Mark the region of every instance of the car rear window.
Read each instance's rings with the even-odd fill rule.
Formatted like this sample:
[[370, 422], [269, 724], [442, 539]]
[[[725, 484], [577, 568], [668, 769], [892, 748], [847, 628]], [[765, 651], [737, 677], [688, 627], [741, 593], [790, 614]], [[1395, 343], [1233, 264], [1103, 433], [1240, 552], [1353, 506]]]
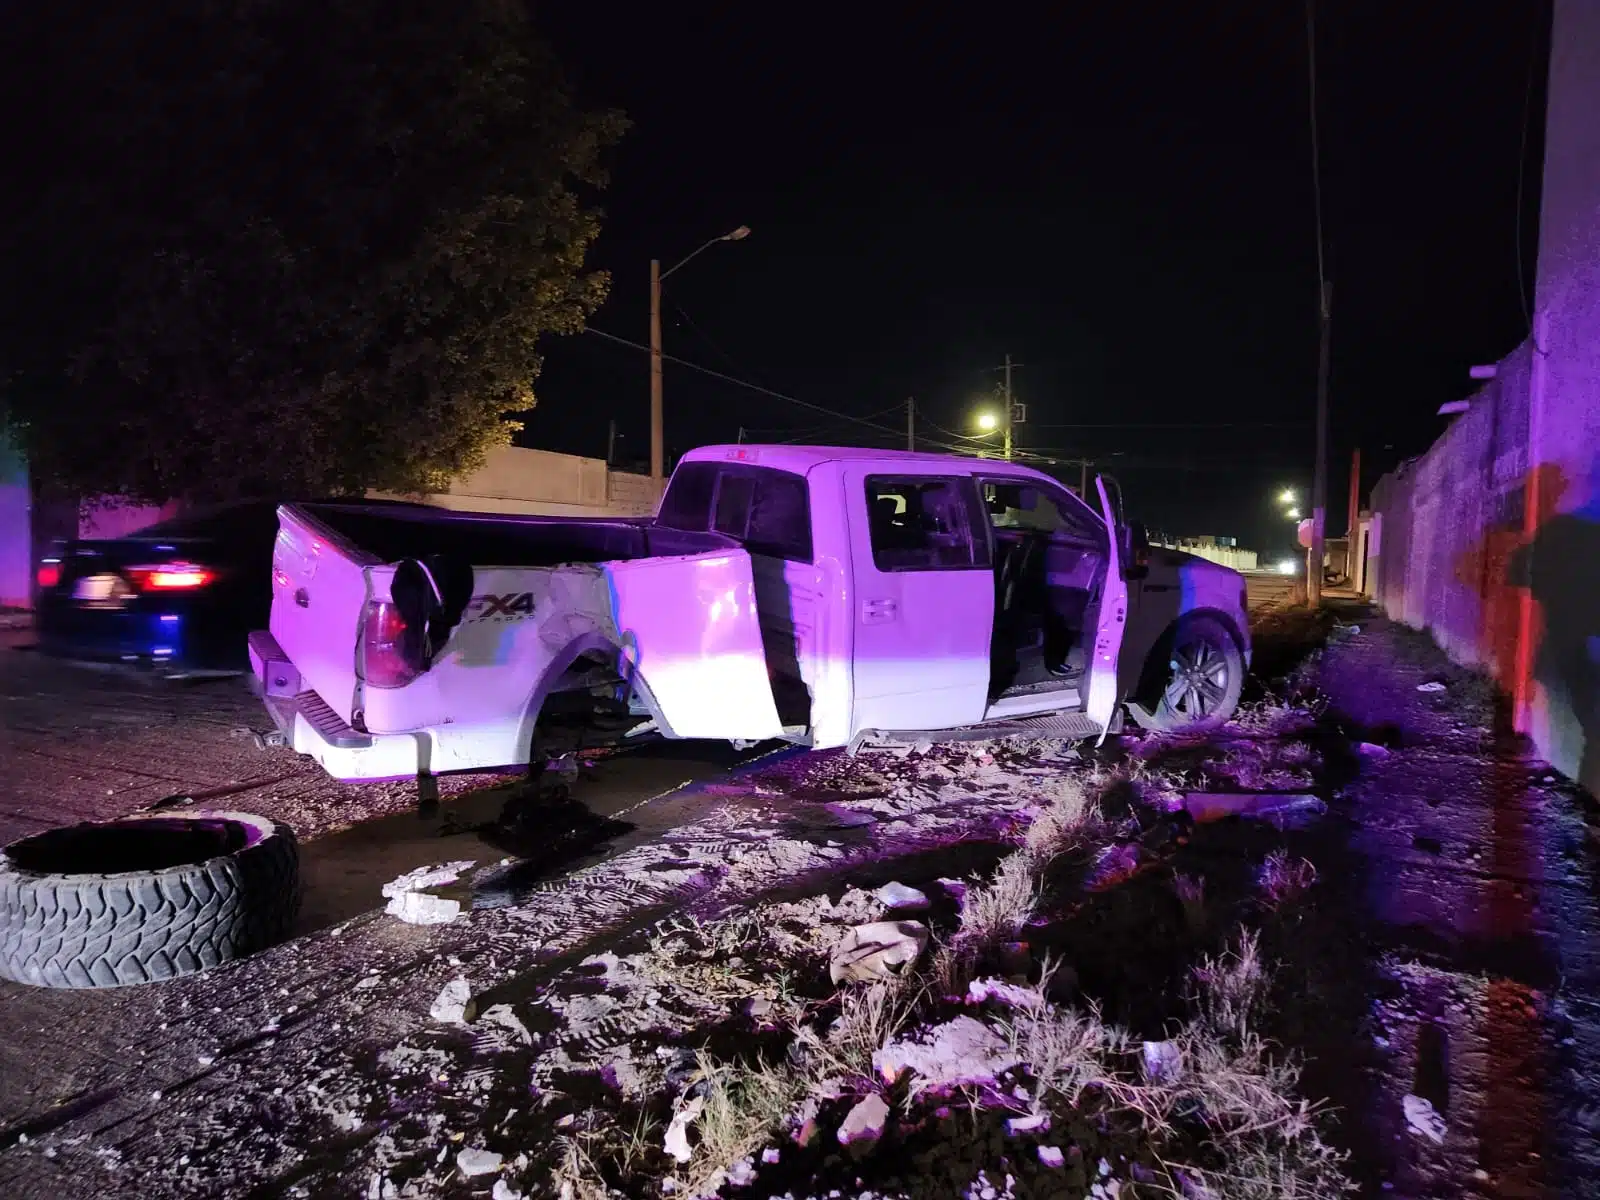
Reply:
[[683, 531], [720, 533], [738, 539], [750, 553], [809, 563], [813, 556], [808, 485], [802, 476], [777, 469], [715, 462], [693, 462], [680, 465], [673, 475], [656, 519], [659, 525]]

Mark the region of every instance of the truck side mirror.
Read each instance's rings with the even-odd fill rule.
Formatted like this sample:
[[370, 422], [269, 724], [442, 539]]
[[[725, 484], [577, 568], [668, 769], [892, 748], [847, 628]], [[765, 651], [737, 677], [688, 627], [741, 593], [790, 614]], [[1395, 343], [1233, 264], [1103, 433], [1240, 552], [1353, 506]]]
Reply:
[[1133, 522], [1125, 526], [1123, 539], [1124, 551], [1123, 556], [1125, 577], [1131, 579], [1145, 578], [1149, 572], [1148, 566], [1150, 549], [1146, 527], [1140, 522]]

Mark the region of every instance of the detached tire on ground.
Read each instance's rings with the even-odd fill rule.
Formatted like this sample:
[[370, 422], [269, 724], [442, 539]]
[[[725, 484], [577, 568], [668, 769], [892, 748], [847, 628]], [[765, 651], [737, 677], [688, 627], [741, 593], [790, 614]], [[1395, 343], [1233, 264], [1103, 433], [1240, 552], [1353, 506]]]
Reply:
[[104, 988], [173, 979], [247, 955], [287, 936], [299, 909], [300, 895], [297, 848], [290, 829], [260, 816], [233, 812], [195, 812], [132, 817], [53, 830], [16, 842], [0, 850], [0, 977], [29, 985], [60, 988]]

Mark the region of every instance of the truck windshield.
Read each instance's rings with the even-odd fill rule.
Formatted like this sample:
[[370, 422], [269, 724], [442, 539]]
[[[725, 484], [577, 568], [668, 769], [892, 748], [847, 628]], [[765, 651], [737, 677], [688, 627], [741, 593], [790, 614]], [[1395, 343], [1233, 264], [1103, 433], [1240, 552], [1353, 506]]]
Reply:
[[685, 531], [721, 533], [739, 540], [750, 553], [808, 563], [812, 561], [808, 484], [802, 476], [775, 469], [730, 463], [692, 462], [680, 465], [673, 473], [656, 519], [658, 525]]

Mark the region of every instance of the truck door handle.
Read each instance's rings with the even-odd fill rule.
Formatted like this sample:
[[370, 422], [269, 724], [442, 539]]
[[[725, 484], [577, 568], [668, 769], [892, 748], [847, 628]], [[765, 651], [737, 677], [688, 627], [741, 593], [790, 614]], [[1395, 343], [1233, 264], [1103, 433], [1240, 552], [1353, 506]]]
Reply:
[[301, 587], [294, 592], [294, 601], [296, 605], [302, 608], [309, 608], [309, 594], [307, 588]]
[[897, 611], [897, 603], [892, 599], [876, 599], [863, 602], [863, 621], [869, 623], [885, 622], [893, 620]]

